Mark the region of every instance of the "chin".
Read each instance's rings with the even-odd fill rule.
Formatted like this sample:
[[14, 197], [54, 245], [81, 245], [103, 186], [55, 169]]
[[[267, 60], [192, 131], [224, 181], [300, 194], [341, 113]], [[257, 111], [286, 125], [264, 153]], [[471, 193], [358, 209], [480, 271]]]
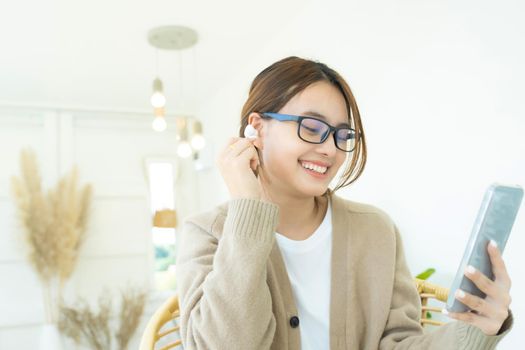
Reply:
[[322, 196], [328, 189], [331, 182], [333, 178], [331, 175], [330, 177], [321, 181], [317, 181], [307, 178], [297, 184], [299, 190], [308, 196]]
[[328, 187], [329, 186], [306, 186], [301, 189], [303, 191], [300, 191], [306, 195], [306, 196], [311, 197], [316, 197], [321, 196], [327, 191]]

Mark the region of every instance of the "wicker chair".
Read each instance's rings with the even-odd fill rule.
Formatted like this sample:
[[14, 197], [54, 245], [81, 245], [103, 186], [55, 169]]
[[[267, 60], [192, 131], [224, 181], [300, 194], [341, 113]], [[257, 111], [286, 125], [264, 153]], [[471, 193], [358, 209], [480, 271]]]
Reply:
[[[177, 296], [172, 296], [156, 311], [149, 321], [143, 334], [140, 346], [140, 350], [165, 350], [178, 348], [182, 350], [182, 343], [179, 336], [174, 340], [168, 341], [165, 345], [158, 344], [165, 341], [168, 335], [178, 334], [180, 328], [176, 321], [180, 315], [179, 310], [179, 301]], [[449, 289], [428, 282], [420, 279], [413, 278], [421, 299], [422, 308], [421, 323], [423, 327], [428, 324], [438, 326], [445, 323], [429, 319], [427, 312], [441, 312], [443, 308], [428, 306], [428, 299], [435, 299], [446, 303], [449, 292]]]
[[444, 287], [439, 286], [420, 279], [414, 278], [415, 283], [421, 299], [422, 310], [421, 321], [422, 326], [429, 324], [439, 326], [445, 323], [429, 319], [428, 312], [442, 312], [442, 308], [438, 307], [434, 307], [428, 306], [428, 299], [434, 299], [446, 303], [449, 293], [449, 289]]
[[179, 301], [177, 295], [171, 297], [160, 307], [157, 310], [150, 319], [143, 333], [139, 350], [165, 350], [178, 348], [182, 350], [182, 343], [178, 335], [180, 327], [176, 321], [179, 316]]

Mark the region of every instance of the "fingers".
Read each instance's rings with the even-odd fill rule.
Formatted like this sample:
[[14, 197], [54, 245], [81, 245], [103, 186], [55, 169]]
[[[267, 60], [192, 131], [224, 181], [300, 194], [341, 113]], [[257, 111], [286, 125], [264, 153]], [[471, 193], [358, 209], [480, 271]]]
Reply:
[[253, 148], [253, 140], [246, 138], [233, 138], [228, 141], [227, 147], [225, 147], [224, 151], [224, 155], [227, 156], [232, 157], [236, 157], [240, 155], [242, 153], [248, 148]]
[[495, 277], [494, 282], [485, 275], [471, 266], [467, 267], [465, 274], [486, 296], [484, 299], [458, 289], [455, 295], [456, 299], [471, 309], [471, 312], [459, 313], [445, 312], [451, 318], [471, 324], [479, 328], [487, 335], [494, 335], [498, 333], [503, 323], [507, 318], [509, 314], [509, 308], [511, 300], [509, 292], [510, 290], [511, 281], [501, 254], [495, 242], [491, 241], [487, 248], [489, 256], [491, 260], [493, 272]]
[[510, 306], [510, 301], [509, 289], [498, 281], [492, 281], [486, 276], [478, 270], [471, 266], [468, 266], [464, 274], [477, 286], [479, 290], [486, 294], [487, 298], [490, 300], [506, 309]]
[[234, 159], [240, 155], [246, 148], [250, 147], [251, 144], [252, 143], [245, 138], [235, 137], [231, 137], [219, 153], [216, 158], [216, 164], [219, 166]]
[[455, 297], [465, 305], [472, 309], [472, 311], [463, 313], [443, 312], [451, 318], [471, 324], [481, 329], [486, 335], [494, 335], [498, 333], [504, 321], [508, 316], [508, 309], [496, 304], [489, 302], [490, 298], [482, 299], [478, 297], [460, 290], [457, 290]]
[[257, 178], [257, 165], [259, 161], [257, 150], [254, 146], [252, 141], [245, 138], [231, 137], [221, 151], [216, 160], [217, 166], [230, 193], [231, 198], [250, 198], [257, 199], [261, 198], [262, 192], [261, 184]]
[[465, 271], [465, 275], [484, 293], [489, 296], [493, 296], [496, 294], [497, 290], [495, 283], [482, 273], [480, 271], [469, 265]]
[[493, 315], [497, 313], [498, 309], [493, 305], [489, 303], [485, 300], [479, 297], [463, 291], [458, 289], [455, 294], [456, 299], [457, 299], [462, 303], [482, 315]]
[[250, 145], [249, 145], [237, 156], [239, 161], [243, 164], [249, 163], [250, 167], [252, 170], [256, 170], [258, 163], [259, 165], [259, 160], [257, 152], [254, 146], [250, 147]]
[[235, 137], [231, 137], [227, 142], [225, 146], [220, 153], [216, 160], [217, 165], [222, 168], [239, 169], [249, 166], [255, 172], [259, 164], [260, 164], [256, 148], [253, 145], [253, 139]]
[[232, 138], [229, 138], [224, 147], [221, 149], [216, 158], [216, 162], [219, 163], [222, 158], [224, 158], [227, 153], [228, 153], [230, 146], [234, 144], [239, 138], [235, 137], [230, 137]]
[[490, 244], [488, 245], [487, 249], [492, 265], [493, 272], [495, 277], [496, 281], [500, 283], [509, 291], [511, 286], [511, 281], [504, 261], [495, 241], [491, 240]]

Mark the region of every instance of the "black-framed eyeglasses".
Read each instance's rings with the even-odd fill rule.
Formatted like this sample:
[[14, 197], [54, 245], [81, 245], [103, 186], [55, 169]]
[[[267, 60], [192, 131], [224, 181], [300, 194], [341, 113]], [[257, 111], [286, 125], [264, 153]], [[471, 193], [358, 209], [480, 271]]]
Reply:
[[333, 131], [334, 142], [337, 148], [345, 152], [351, 152], [354, 150], [356, 143], [357, 135], [355, 130], [346, 126], [334, 127], [322, 120], [313, 117], [303, 116], [298, 116], [278, 113], [264, 112], [265, 113], [258, 113], [263, 117], [274, 119], [281, 121], [293, 121], [298, 123], [297, 135], [300, 139], [306, 142], [316, 144], [321, 144], [326, 141], [326, 140]]

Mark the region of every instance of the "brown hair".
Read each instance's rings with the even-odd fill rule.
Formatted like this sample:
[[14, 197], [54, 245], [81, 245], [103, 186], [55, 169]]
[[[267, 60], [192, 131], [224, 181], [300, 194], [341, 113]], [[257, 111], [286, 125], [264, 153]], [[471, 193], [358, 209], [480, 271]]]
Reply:
[[357, 104], [349, 86], [343, 78], [335, 71], [322, 63], [291, 56], [274, 63], [258, 74], [251, 85], [248, 98], [242, 109], [239, 136], [243, 137], [243, 132], [248, 122], [248, 118], [251, 112], [277, 112], [291, 99], [297, 94], [315, 82], [324, 81], [328, 82], [337, 88], [342, 94], [345, 100], [348, 113], [348, 120], [351, 127], [355, 129], [357, 134], [356, 145], [351, 157], [346, 160], [346, 168], [333, 192], [341, 188], [349, 185], [358, 179], [363, 172], [367, 157], [367, 151], [364, 132]]

